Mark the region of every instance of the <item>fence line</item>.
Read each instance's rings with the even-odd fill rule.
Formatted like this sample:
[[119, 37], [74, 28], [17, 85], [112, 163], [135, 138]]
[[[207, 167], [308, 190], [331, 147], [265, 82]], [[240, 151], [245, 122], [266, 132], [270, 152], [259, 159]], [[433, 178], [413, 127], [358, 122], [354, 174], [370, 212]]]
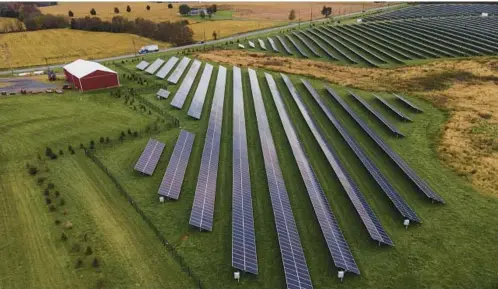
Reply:
[[128, 201], [136, 211], [148, 225], [150, 229], [154, 232], [156, 236], [171, 255], [175, 261], [179, 264], [183, 271], [189, 275], [189, 277], [193, 279], [199, 289], [206, 289], [201, 281], [187, 264], [184, 259], [168, 241], [165, 237], [147, 216], [134, 200], [130, 194], [128, 193], [117, 179], [103, 163], [93, 154], [91, 150], [84, 148], [85, 155], [91, 159], [102, 171], [104, 171], [118, 189], [118, 191], [126, 197]]

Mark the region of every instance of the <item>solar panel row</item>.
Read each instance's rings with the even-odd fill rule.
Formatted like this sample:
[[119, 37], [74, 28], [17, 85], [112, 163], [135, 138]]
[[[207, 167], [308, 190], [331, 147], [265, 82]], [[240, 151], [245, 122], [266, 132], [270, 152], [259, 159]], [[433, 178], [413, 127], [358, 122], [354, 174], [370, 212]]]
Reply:
[[188, 115], [199, 120], [201, 115], [203, 106], [209, 86], [210, 81], [213, 70], [213, 66], [207, 62], [204, 69], [194, 96], [188, 112]]
[[253, 48], [255, 48], [255, 46], [254, 42], [253, 42], [249, 40], [248, 42], [250, 47]]
[[363, 122], [352, 110], [329, 86], [324, 86], [329, 93], [348, 113], [371, 139], [390, 157], [413, 183], [418, 187], [421, 192], [429, 198], [440, 203], [444, 203], [444, 200], [429, 187], [427, 183], [420, 178], [408, 165], [405, 161], [388, 146], [383, 140], [378, 137], [376, 133]]
[[414, 105], [403, 97], [403, 96], [397, 94], [393, 94], [395, 97], [401, 101], [410, 108], [418, 112], [423, 112], [423, 110]]
[[393, 112], [400, 118], [407, 121], [412, 121], [410, 118], [405, 115], [395, 107], [393, 106], [388, 102], [386, 100], [375, 94], [373, 94], [376, 99], [378, 100], [385, 106], [390, 110]]
[[279, 52], [279, 50], [277, 46], [276, 45], [275, 41], [270, 37], [267, 38], [274, 52]]
[[399, 194], [394, 187], [393, 188], [386, 178], [373, 162], [366, 154], [358, 143], [353, 139], [342, 125], [334, 116], [331, 110], [327, 107], [318, 93], [308, 81], [301, 79], [302, 82], [326, 115], [330, 121], [339, 132], [344, 140], [345, 140], [358, 158], [367, 170], [384, 192], [389, 198], [402, 216], [416, 222], [421, 222], [421, 221], [416, 214]]
[[156, 76], [162, 79], [164, 79], [167, 75], [173, 68], [175, 65], [179, 60], [177, 57], [173, 56], [174, 57], [169, 58], [165, 65], [156, 73]]
[[[270, 90], [277, 108], [278, 112], [297, 164], [305, 185], [314, 210], [330, 253], [336, 266], [344, 270], [358, 274], [360, 273], [353, 256], [337, 222], [322, 188], [310, 163], [289, 116], [286, 110], [280, 94], [272, 77], [268, 74], [267, 79], [270, 84]], [[287, 87], [298, 106], [309, 127], [317, 133], [315, 125], [308, 111], [304, 106], [300, 97], [289, 78], [285, 75], [281, 74]]]
[[350, 91], [348, 91], [358, 102], [370, 112], [380, 121], [394, 134], [398, 136], [404, 136], [404, 134], [402, 133], [379, 113], [374, 109], [363, 99], [359, 96]]
[[179, 109], [183, 107], [185, 101], [192, 87], [195, 80], [197, 74], [202, 64], [200, 61], [196, 60], [195, 59], [191, 66], [179, 88], [176, 93], [175, 96], [171, 102], [170, 105]]
[[287, 288], [312, 288], [312, 284], [306, 261], [295, 222], [289, 200], [279, 163], [275, 146], [269, 125], [256, 73], [253, 69], [248, 69], [250, 78], [251, 89], [254, 102], [261, 145], [264, 158], [265, 168], [274, 216], [279, 244], [286, 280]]
[[266, 46], [263, 40], [259, 39], [258, 40], [260, 46], [263, 50], [267, 50], [266, 47]]
[[145, 71], [146, 72], [150, 74], [154, 74], [165, 61], [159, 58], [158, 57], [150, 66], [149, 65]]
[[310, 35], [306, 32], [309, 32], [314, 35], [321, 39], [323, 41], [328, 43], [328, 41], [321, 36], [317, 34], [312, 30], [305, 30], [307, 31], [302, 31], [300, 32], [311, 40], [311, 42], [312, 42], [328, 55], [332, 60], [338, 60], [331, 52], [328, 48], [315, 39]]
[[[307, 40], [305, 39], [300, 35], [296, 32], [294, 31], [290, 32], [301, 41], [316, 57], [321, 57], [321, 55], [310, 45], [309, 44]], [[309, 35], [308, 36], [309, 38]]]
[[180, 62], [176, 68], [166, 81], [176, 84], [179, 80], [183, 74], [185, 70], [190, 62], [191, 59], [186, 57], [184, 57]]
[[163, 151], [165, 144], [154, 139], [150, 138], [145, 148], [135, 166], [134, 169], [148, 175], [152, 175], [156, 167], [160, 157]]
[[223, 66], [219, 66], [213, 102], [207, 131], [206, 138], [202, 155], [201, 164], [193, 205], [189, 222], [190, 225], [206, 230], [212, 231], [215, 198], [216, 192], [216, 185], [218, 169], [219, 154], [221, 133], [222, 126], [223, 110], [227, 69]]
[[195, 137], [195, 135], [185, 130], [181, 130], [167, 168], [158, 191], [158, 194], [168, 198], [177, 200], [179, 197], [185, 173], [188, 163]]
[[158, 98], [162, 98], [167, 99], [169, 97], [170, 93], [170, 91], [166, 90], [161, 88], [156, 94], [158, 97]]
[[136, 64], [136, 68], [143, 71], [149, 64], [147, 61], [141, 61], [137, 66]]
[[[388, 245], [393, 245], [392, 241], [377, 218], [354, 181], [349, 175], [342, 164], [337, 154], [329, 143], [328, 143], [320, 129], [315, 124], [304, 106], [300, 106], [301, 102], [297, 102], [299, 108], [302, 113], [305, 120], [331, 167], [334, 171], [339, 180], [339, 181], [346, 192], [372, 239]], [[301, 99], [300, 95], [287, 77], [283, 77], [286, 84], [294, 99]]]
[[276, 36], [276, 37], [280, 42], [282, 46], [287, 53], [291, 55], [293, 55], [292, 51], [289, 48], [282, 37], [279, 35]]
[[251, 186], [249, 166], [247, 146], [247, 139], [245, 123], [244, 105], [241, 68], [233, 66], [233, 185], [232, 189], [233, 193], [232, 204], [232, 267], [255, 274], [258, 274], [258, 268], [255, 237], [251, 191]]
[[309, 58], [309, 56], [301, 47], [290, 35], [285, 35], [287, 39], [291, 42], [301, 55], [306, 58]]

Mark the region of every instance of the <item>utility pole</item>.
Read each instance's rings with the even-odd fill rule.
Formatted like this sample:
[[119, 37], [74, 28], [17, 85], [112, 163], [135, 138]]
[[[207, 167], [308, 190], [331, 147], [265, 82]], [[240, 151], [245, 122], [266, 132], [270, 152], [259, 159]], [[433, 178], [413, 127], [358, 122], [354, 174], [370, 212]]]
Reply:
[[298, 10], [298, 16], [299, 14], [298, 19], [298, 27], [300, 30], [300, 25], [301, 19], [300, 14], [300, 10]]
[[137, 50], [136, 52], [135, 42], [133, 38], [132, 36], [132, 40], [134, 51], [135, 58], [137, 55]]
[[310, 4], [310, 24], [311, 24], [313, 16], [312, 15], [312, 4]]

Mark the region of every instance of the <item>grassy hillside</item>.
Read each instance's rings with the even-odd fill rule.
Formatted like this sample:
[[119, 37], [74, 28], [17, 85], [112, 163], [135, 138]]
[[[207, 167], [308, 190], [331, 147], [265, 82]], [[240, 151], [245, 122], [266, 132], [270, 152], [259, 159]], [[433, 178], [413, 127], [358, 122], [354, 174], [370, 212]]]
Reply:
[[[156, 120], [153, 116], [138, 113], [101, 93], [85, 94], [69, 93], [53, 96], [43, 95], [0, 98], [0, 130], [2, 137], [0, 148], [0, 193], [1, 208], [0, 237], [3, 241], [0, 247], [0, 288], [94, 288], [98, 283], [106, 288], [132, 288], [140, 285], [149, 288], [189, 288], [190, 282], [147, 226], [101, 171], [78, 150], [80, 142], [88, 146], [90, 139], [97, 141], [102, 136], [116, 140], [120, 132], [128, 129], [139, 130]], [[48, 145], [58, 154], [60, 149], [65, 153], [56, 160], [38, 161], [36, 154], [42, 155]], [[36, 166], [39, 171], [35, 177], [28, 175], [26, 163]], [[55, 183], [55, 188], [44, 197], [44, 190], [48, 183]], [[57, 211], [50, 212], [45, 197], [51, 200]], [[100, 261], [100, 268], [91, 268], [94, 257]], [[71, 155], [67, 148], [71, 144], [77, 151], [76, 155]], [[88, 245], [92, 248], [93, 253], [89, 255], [84, 254]], [[72, 222], [72, 229], [63, 229], [67, 222]], [[78, 258], [82, 259], [81, 268], [76, 268]], [[63, 232], [67, 235], [67, 242], [60, 239]], [[63, 198], [66, 204], [60, 203]]]
[[130, 34], [124, 34], [100, 32], [92, 32], [64, 29], [54, 29], [50, 30], [45, 30], [29, 32], [9, 33], [0, 36], [0, 47], [7, 45], [6, 52], [2, 52], [5, 60], [0, 63], [0, 69], [9, 69], [9, 60], [12, 67], [27, 67], [39, 65], [58, 63], [67, 63], [79, 58], [94, 59], [126, 54], [133, 54], [142, 46], [154, 43], [158, 44], [162, 48], [167, 48], [169, 44], [156, 41]]

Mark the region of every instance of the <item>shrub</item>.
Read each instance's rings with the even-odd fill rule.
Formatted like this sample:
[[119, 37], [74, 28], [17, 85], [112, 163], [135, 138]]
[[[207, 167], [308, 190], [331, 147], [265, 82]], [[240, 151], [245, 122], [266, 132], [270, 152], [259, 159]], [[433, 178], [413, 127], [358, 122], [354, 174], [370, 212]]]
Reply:
[[100, 137], [99, 141], [100, 143], [104, 143], [105, 142], [105, 138], [104, 137]]
[[71, 145], [68, 145], [68, 151], [72, 151], [73, 149]]
[[46, 178], [44, 177], [39, 177], [37, 180], [37, 184], [40, 185], [42, 185], [44, 182]]
[[46, 197], [45, 200], [47, 205], [51, 204], [52, 202], [52, 200], [48, 197]]
[[55, 188], [55, 185], [51, 182], [47, 184], [47, 189], [49, 189], [50, 190]]
[[73, 16], [74, 18], [74, 13], [70, 10], [68, 12], [68, 16], [72, 18]]
[[64, 198], [61, 198], [59, 202], [60, 207], [61, 206], [64, 206], [65, 205], [65, 201]]
[[93, 253], [93, 251], [90, 246], [87, 246], [85, 253], [87, 255], [92, 255]]
[[95, 257], [92, 263], [92, 265], [94, 268], [98, 268], [100, 265], [100, 263], [98, 259], [96, 258], [98, 257]]
[[146, 8], [148, 12], [151, 8], [148, 4], [146, 7]]
[[125, 137], [125, 133], [126, 132], [122, 131], [120, 136], [124, 138]]
[[45, 189], [44, 192], [44, 196], [48, 197], [50, 193], [51, 192], [47, 189]]
[[131, 135], [132, 133], [130, 129], [127, 130], [128, 135]]
[[90, 149], [94, 149], [95, 147], [95, 143], [92, 139], [90, 142]]
[[84, 146], [81, 142], [80, 145], [80, 149], [84, 149]]
[[58, 197], [60, 196], [60, 192], [59, 191], [55, 191], [55, 196]]
[[45, 151], [45, 155], [48, 157], [50, 157], [53, 153], [52, 149], [49, 147], [47, 147]]
[[72, 253], [76, 253], [81, 251], [81, 247], [79, 243], [76, 243], [72, 245], [71, 251]]
[[170, 2], [168, 5], [169, 10], [170, 9], [174, 8], [173, 7], [173, 6]]
[[54, 223], [56, 224], [54, 225], [58, 225], [62, 222], [60, 220], [56, 219]]
[[64, 153], [62, 149], [59, 150], [59, 155], [63, 155]]
[[77, 258], [75, 266], [76, 269], [81, 268], [83, 265], [83, 260], [81, 258]]
[[131, 8], [128, 4], [126, 10], [127, 12], [131, 12]]
[[95, 9], [93, 7], [90, 11], [90, 14], [93, 16], [95, 16], [97, 13]]
[[138, 137], [138, 133], [136, 130], [134, 133], [133, 131], [133, 136], [136, 137]]
[[120, 12], [118, 7], [116, 7], [115, 6], [114, 11], [115, 14], [119, 14], [119, 12]]
[[52, 206], [51, 204], [49, 208], [50, 212], [55, 212], [56, 210], [55, 204], [54, 206], [52, 203]]
[[53, 152], [50, 156], [50, 159], [54, 160], [58, 158], [56, 154], [54, 153]]
[[71, 150], [71, 154], [75, 155], [73, 154], [75, 154], [75, 151], [73, 150]]
[[29, 174], [33, 176], [37, 174], [38, 173], [38, 169], [37, 168], [33, 166], [32, 168], [31, 166], [28, 170]]
[[67, 241], [68, 238], [66, 234], [63, 232], [61, 235], [61, 240], [63, 241]]

